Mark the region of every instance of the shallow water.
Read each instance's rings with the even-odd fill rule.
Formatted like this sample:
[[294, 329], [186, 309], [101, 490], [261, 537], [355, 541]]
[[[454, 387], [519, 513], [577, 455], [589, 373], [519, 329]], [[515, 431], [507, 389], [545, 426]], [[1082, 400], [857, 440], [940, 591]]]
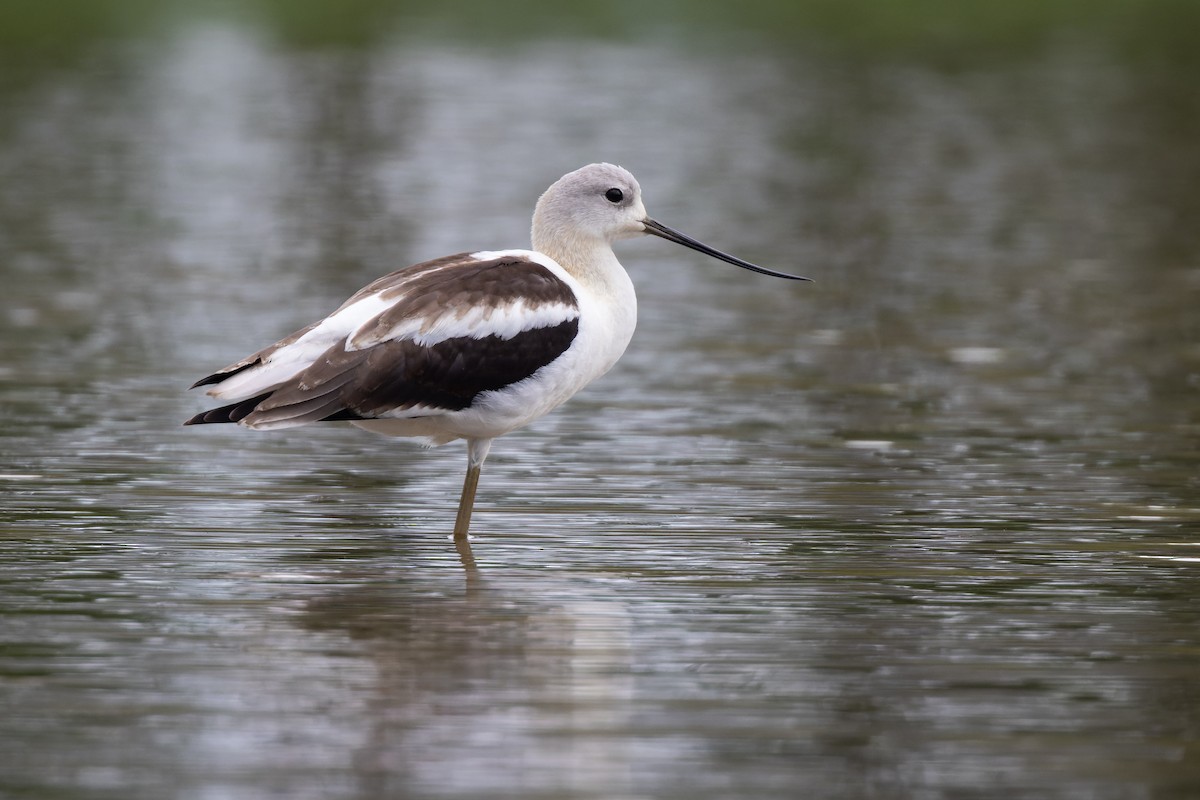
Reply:
[[[5, 87], [0, 99], [0, 272], [7, 281], [0, 332], [0, 760], [0, 796], [41, 798], [480, 797], [564, 798], [889, 797], [1185, 798], [1200, 794], [1200, 265], [1182, 172], [1193, 167], [1162, 85], [1097, 49], [1066, 44], [1014, 62], [949, 71], [897, 61], [863, 64], [829, 54], [707, 51], [580, 41], [490, 52], [402, 37], [360, 52], [289, 50], [250, 26], [184, 24], [160, 41], [100, 47], [87, 61]], [[603, 158], [637, 173], [655, 217], [755, 262], [814, 276], [811, 287], [771, 282], [653, 240], [619, 248], [640, 292], [639, 334], [617, 370], [553, 415], [497, 443], [485, 469], [474, 526], [476, 570], [465, 570], [448, 536], [466, 457], [459, 445], [428, 451], [339, 427], [272, 434], [178, 426], [206, 402], [182, 391], [191, 381], [329, 311], [356, 287], [402, 263], [466, 249], [524, 246], [532, 200], [561, 172]]]

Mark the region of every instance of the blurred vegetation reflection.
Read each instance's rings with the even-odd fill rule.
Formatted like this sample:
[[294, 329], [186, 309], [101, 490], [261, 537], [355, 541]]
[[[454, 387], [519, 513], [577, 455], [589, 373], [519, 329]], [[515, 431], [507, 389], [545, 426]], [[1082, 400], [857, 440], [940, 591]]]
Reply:
[[565, 3], [554, 0], [524, 0], [514, 3], [470, 2], [445, 4], [399, 0], [163, 0], [8, 0], [0, 5], [0, 86], [21, 84], [87, 57], [94, 47], [118, 40], [156, 41], [181, 24], [210, 20], [247, 26], [286, 48], [363, 49], [414, 39], [457, 41], [482, 50], [500, 50], [543, 39], [583, 37], [635, 42], [652, 36], [694, 51], [774, 47], [781, 53], [825, 54], [848, 68], [880, 63], [915, 64], [951, 71], [1036, 58], [1041, 53], [1064, 47], [1094, 49], [1122, 63], [1138, 87], [1125, 95], [1124, 116], [1154, 130], [1155, 146], [1117, 153], [1143, 175], [1142, 199], [1154, 208], [1162, 226], [1159, 255], [1169, 260], [1188, 257], [1200, 247], [1200, 201], [1192, 187], [1200, 184], [1200, 97], [1194, 88], [1200, 76], [1200, 52], [1194, 33], [1200, 29], [1200, 4], [1191, 0], [991, 0], [965, 3], [954, 0], [746, 0], [734, 4], [715, 0], [626, 0], [604, 3]]

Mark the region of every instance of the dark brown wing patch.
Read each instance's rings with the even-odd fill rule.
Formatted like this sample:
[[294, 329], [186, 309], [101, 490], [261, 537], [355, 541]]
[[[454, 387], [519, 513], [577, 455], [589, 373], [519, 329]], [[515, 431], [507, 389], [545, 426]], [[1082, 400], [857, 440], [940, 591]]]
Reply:
[[508, 340], [495, 337], [450, 339], [426, 348], [409, 341], [389, 342], [371, 350], [361, 371], [362, 378], [344, 387], [344, 407], [368, 419], [392, 410], [421, 406], [453, 411], [469, 408], [481, 392], [498, 390], [527, 378], [559, 357], [570, 345], [579, 330], [577, 317], [555, 326], [525, 331]]

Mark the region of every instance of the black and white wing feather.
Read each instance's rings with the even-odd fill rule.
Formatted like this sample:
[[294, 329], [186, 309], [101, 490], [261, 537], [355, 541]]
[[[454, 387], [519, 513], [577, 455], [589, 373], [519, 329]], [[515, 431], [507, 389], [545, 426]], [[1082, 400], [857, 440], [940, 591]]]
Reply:
[[461, 254], [419, 264], [384, 276], [358, 292], [330, 316], [194, 384], [212, 387], [208, 394], [229, 404], [194, 416], [186, 424], [237, 422], [252, 428], [282, 428], [322, 421], [413, 418], [469, 409], [481, 393], [500, 390], [526, 379], [567, 352], [579, 331], [579, 303], [569, 283], [539, 255], [528, 251], [506, 251], [498, 253]]

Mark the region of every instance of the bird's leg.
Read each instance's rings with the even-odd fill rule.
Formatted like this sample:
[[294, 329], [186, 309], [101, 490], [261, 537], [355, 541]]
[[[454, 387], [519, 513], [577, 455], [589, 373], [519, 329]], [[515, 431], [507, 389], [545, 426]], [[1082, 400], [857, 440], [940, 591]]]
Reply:
[[453, 535], [456, 541], [465, 541], [468, 537], [468, 530], [473, 509], [474, 501], [482, 466], [490, 449], [492, 439], [468, 439], [468, 466], [456, 519]]
[[468, 466], [455, 523], [453, 535], [456, 541], [466, 540], [468, 536], [468, 530], [481, 468], [481, 467], [473, 464]]

